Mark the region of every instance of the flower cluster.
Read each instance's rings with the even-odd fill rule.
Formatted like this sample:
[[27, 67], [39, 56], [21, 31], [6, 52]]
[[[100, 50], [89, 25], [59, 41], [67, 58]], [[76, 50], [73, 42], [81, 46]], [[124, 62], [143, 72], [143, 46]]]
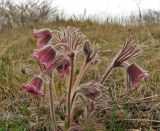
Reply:
[[[137, 86], [139, 83], [141, 78], [146, 78], [150, 75], [136, 64], [129, 64], [128, 61], [133, 58], [137, 57], [140, 53], [140, 49], [138, 48], [137, 43], [133, 39], [129, 39], [125, 41], [123, 47], [113, 61], [110, 66], [104, 73], [104, 74], [100, 80], [95, 82], [85, 83], [81, 84], [81, 79], [85, 72], [97, 55], [98, 51], [97, 47], [93, 46], [89, 40], [85, 38], [85, 37], [77, 28], [73, 27], [69, 27], [65, 28], [63, 27], [58, 30], [42, 29], [38, 30], [34, 28], [32, 32], [34, 38], [35, 37], [37, 41], [37, 48], [34, 50], [32, 55], [37, 62], [40, 68], [39, 75], [35, 74], [31, 81], [26, 84], [22, 84], [22, 89], [27, 92], [34, 95], [36, 97], [41, 97], [46, 95], [42, 92], [43, 78], [44, 72], [49, 78], [49, 82], [48, 87], [49, 85], [50, 107], [50, 111], [52, 130], [56, 131], [58, 126], [56, 118], [55, 109], [54, 98], [52, 92], [54, 90], [53, 86], [52, 75], [54, 69], [63, 77], [68, 76], [67, 87], [67, 91], [64, 96], [64, 101], [63, 99], [64, 104], [57, 102], [57, 107], [59, 108], [64, 105], [63, 109], [64, 114], [62, 114], [67, 122], [66, 127], [69, 129], [74, 121], [72, 117], [73, 117], [74, 108], [78, 100], [77, 98], [86, 98], [89, 104], [87, 107], [90, 114], [94, 108], [94, 104], [97, 97], [101, 96], [104, 88], [105, 88], [103, 84], [113, 69], [121, 67], [124, 68], [127, 75], [127, 81], [129, 85], [133, 86]], [[81, 66], [78, 74], [74, 74], [74, 69], [76, 68], [75, 63], [76, 65], [75, 59], [76, 60], [78, 54], [83, 54], [84, 58], [85, 56], [84, 61]]]
[[[34, 50], [32, 55], [37, 61], [39, 63], [42, 70], [47, 72], [51, 72], [52, 69], [56, 68], [59, 73], [64, 74], [69, 74], [70, 61], [67, 59], [65, 59], [63, 55], [57, 55], [57, 53], [56, 51], [49, 42], [51, 40], [52, 36], [52, 34], [50, 30], [48, 29], [40, 29], [42, 30], [33, 29], [32, 33], [35, 38], [37, 39], [37, 47], [39, 48]], [[28, 83], [30, 84], [23, 84], [22, 87], [24, 90], [30, 93], [31, 93], [37, 97], [39, 96], [43, 96], [42, 94], [44, 93], [40, 92], [39, 91], [40, 87], [39, 84], [32, 82]], [[41, 86], [43, 82], [43, 81], [41, 77], [35, 77], [37, 78], [33, 78], [33, 80], [38, 78], [41, 79]]]

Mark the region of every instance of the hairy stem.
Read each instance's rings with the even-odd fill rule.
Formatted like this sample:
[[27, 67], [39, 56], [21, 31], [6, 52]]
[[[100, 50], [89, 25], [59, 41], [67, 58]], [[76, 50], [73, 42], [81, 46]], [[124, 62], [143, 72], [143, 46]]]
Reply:
[[76, 99], [77, 93], [76, 91], [75, 91], [71, 99], [71, 108], [72, 108], [75, 97]]
[[56, 119], [55, 110], [53, 97], [52, 86], [52, 74], [50, 71], [50, 77], [49, 90], [50, 104], [50, 108], [51, 122], [52, 122], [51, 125], [53, 127], [51, 127], [53, 131], [57, 131]]
[[70, 127], [71, 123], [71, 96], [73, 83], [73, 79], [74, 65], [74, 55], [73, 57], [71, 56], [70, 58], [71, 62], [71, 66], [70, 75], [68, 89], [68, 100], [67, 98], [68, 102], [68, 127]]
[[[74, 90], [76, 90], [76, 88], [80, 83], [82, 77], [84, 73], [89, 65], [89, 63], [84, 62], [82, 67], [81, 68], [79, 73], [76, 79], [75, 83], [73, 87], [74, 87]], [[74, 101], [75, 98], [77, 93], [75, 92], [72, 97], [71, 100], [71, 108], [72, 108]]]
[[129, 89], [131, 89], [130, 79], [126, 71], [126, 80], [125, 78], [126, 87], [127, 91]]
[[[46, 85], [44, 85], [44, 91], [43, 89], [44, 95], [43, 99], [41, 99], [40, 105], [44, 105], [43, 104], [45, 100], [46, 92]], [[41, 72], [43, 72], [43, 69], [41, 65], [37, 59], [37, 62]]]
[[100, 81], [100, 84], [103, 84], [106, 79], [111, 72], [114, 67], [113, 66], [112, 64], [107, 70], [103, 76]]
[[83, 66], [82, 66], [78, 75], [76, 79], [75, 83], [73, 87], [76, 88], [80, 83], [82, 77], [89, 64], [89, 63], [84, 62]]
[[44, 87], [43, 91], [44, 95], [42, 101], [41, 99], [41, 104], [42, 106], [45, 102], [46, 93], [47, 91], [46, 84], [44, 82]]
[[37, 59], [37, 62], [42, 73], [43, 69], [41, 65]]

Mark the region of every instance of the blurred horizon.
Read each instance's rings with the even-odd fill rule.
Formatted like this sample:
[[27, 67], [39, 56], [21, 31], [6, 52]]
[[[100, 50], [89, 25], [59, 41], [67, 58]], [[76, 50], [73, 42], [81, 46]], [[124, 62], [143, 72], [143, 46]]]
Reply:
[[11, 26], [14, 22], [18, 23], [19, 19], [22, 23], [24, 23], [31, 20], [32, 21], [45, 20], [43, 21], [64, 20], [73, 20], [80, 21], [89, 20], [93, 22], [102, 23], [118, 23], [124, 25], [122, 24], [132, 23], [136, 24], [140, 22], [159, 22], [160, 20], [160, 1], [156, 0], [148, 0], [147, 2], [143, 0], [118, 0], [120, 1], [112, 0], [114, 1], [109, 0], [105, 1], [106, 0], [99, 0], [99, 2], [96, 0], [92, 2], [91, 0], [86, 0], [88, 1], [81, 0], [81, 5], [79, 1], [80, 0], [65, 0], [67, 1], [61, 0], [34, 0], [36, 1], [28, 0], [1, 0], [1, 5], [2, 9], [1, 10], [2, 14], [1, 16], [3, 20], [3, 26], [7, 24], [7, 22], [11, 24]]
[[[144, 10], [160, 10], [160, 1], [158, 0], [118, 0], [93, 0], [95, 1], [89, 0], [80, 0], [82, 1], [76, 0], [52, 0], [54, 1], [48, 0], [48, 1], [46, 0], [46, 2], [51, 2], [53, 6], [57, 8], [59, 12], [63, 13], [64, 14], [66, 18], [71, 17], [74, 15], [75, 16], [83, 15], [85, 13], [86, 16], [90, 16], [97, 15], [102, 17], [105, 16], [118, 17], [118, 18], [130, 16], [132, 14], [138, 14], [139, 10], [143, 13]], [[12, 0], [15, 1], [17, 3], [23, 3], [28, 1], [30, 0]], [[40, 0], [38, 1], [42, 1], [44, 0]]]

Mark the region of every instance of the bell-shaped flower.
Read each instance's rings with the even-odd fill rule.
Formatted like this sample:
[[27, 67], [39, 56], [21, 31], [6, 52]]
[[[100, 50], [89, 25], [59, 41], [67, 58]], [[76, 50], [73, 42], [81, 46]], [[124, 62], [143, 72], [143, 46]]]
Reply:
[[142, 68], [135, 64], [132, 64], [127, 67], [127, 72], [129, 76], [129, 79], [130, 81], [133, 86], [137, 86], [139, 83], [141, 78], [147, 78], [149, 76], [148, 72], [144, 71]]
[[63, 76], [65, 75], [69, 75], [70, 71], [70, 60], [66, 58], [63, 58], [62, 61], [62, 63], [56, 67], [57, 71]]
[[51, 31], [48, 29], [44, 29], [36, 30], [38, 29], [34, 29], [32, 30], [32, 34], [37, 40], [37, 45], [38, 47], [42, 47], [46, 45], [52, 37]]
[[98, 83], [88, 83], [86, 84], [80, 85], [78, 90], [75, 92], [80, 93], [82, 94], [88, 98], [92, 99], [93, 100], [101, 94], [101, 88], [104, 86]]
[[32, 94], [36, 97], [44, 96], [43, 95], [43, 93], [41, 91], [42, 83], [43, 83], [42, 79], [38, 76], [35, 76], [29, 83], [25, 84], [22, 85], [22, 89], [26, 91], [27, 92], [31, 93]]
[[37, 60], [40, 64], [44, 65], [44, 66], [46, 70], [50, 69], [54, 62], [56, 54], [56, 51], [51, 47], [53, 46], [48, 46], [39, 50], [34, 50], [33, 55]]

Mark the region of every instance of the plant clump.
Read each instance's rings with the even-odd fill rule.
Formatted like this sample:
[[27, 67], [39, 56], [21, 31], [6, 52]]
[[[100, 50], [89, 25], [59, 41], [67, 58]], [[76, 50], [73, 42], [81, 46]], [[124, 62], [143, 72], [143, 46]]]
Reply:
[[[123, 68], [127, 74], [126, 80], [128, 87], [134, 87], [138, 85], [141, 78], [146, 78], [150, 75], [136, 64], [131, 62], [131, 65], [128, 61], [136, 57], [141, 53], [137, 43], [132, 39], [127, 39], [124, 43], [122, 48], [118, 54], [113, 60], [108, 68], [104, 69], [104, 73], [100, 79], [96, 81], [91, 80], [90, 82], [85, 83], [81, 83], [81, 79], [90, 67], [92, 62], [98, 55], [98, 48], [89, 41], [82, 32], [78, 29], [74, 27], [62, 27], [58, 30], [42, 29], [38, 30], [34, 28], [32, 33], [37, 41], [37, 48], [33, 52], [33, 56], [37, 62], [37, 64], [39, 67], [39, 72], [36, 73], [31, 82], [22, 85], [22, 89], [27, 92], [33, 94], [36, 98], [44, 97], [41, 99], [46, 99], [45, 96], [46, 92], [42, 92], [41, 89], [44, 88], [42, 82], [48, 86], [49, 90], [48, 90], [50, 106], [50, 111], [51, 129], [55, 131], [68, 129], [71, 130], [85, 130], [84, 124], [83, 122], [86, 118], [91, 116], [98, 117], [98, 114], [95, 113], [99, 103], [105, 101], [105, 97], [108, 93], [107, 87], [105, 87], [105, 82], [108, 77], [115, 68]], [[64, 95], [58, 100], [55, 96], [54, 79], [55, 70], [62, 76], [67, 78], [66, 84], [67, 86]], [[81, 66], [79, 70], [78, 74], [75, 73], [76, 63], [79, 59], [78, 55], [82, 55], [84, 58]], [[94, 120], [90, 120], [96, 123], [96, 119]], [[92, 130], [97, 130], [94, 126]], [[45, 79], [47, 75], [47, 80]]]

